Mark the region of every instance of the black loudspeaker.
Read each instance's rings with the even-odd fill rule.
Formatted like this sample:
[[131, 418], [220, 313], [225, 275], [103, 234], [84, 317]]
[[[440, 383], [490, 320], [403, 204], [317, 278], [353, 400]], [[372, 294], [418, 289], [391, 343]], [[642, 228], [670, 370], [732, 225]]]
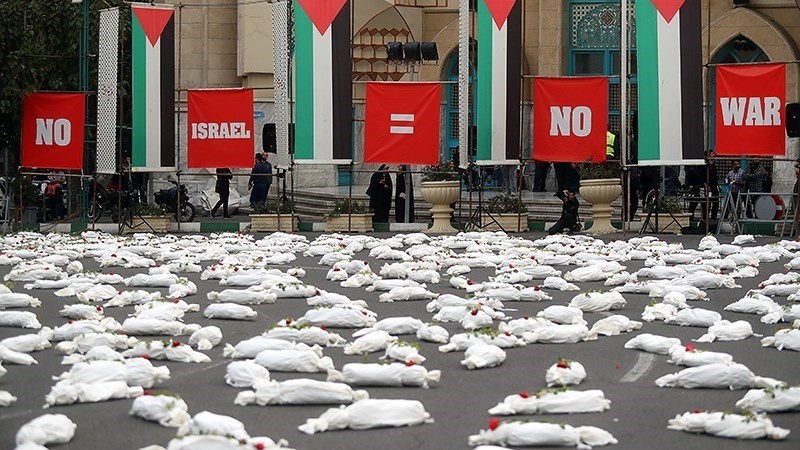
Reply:
[[420, 46], [420, 42], [406, 42], [404, 45], [404, 60], [408, 62], [416, 62], [421, 60]]
[[386, 44], [387, 48], [387, 60], [392, 61], [399, 62], [403, 60], [403, 47], [402, 43], [398, 42], [390, 42]]
[[422, 42], [420, 45], [421, 55], [422, 59], [428, 61], [438, 61], [439, 58], [437, 46], [435, 42]]
[[262, 147], [263, 151], [270, 153], [277, 153], [276, 123], [267, 123], [263, 125], [262, 138]]
[[750, 4], [749, 0], [733, 0], [733, 5], [736, 6], [746, 6]]
[[788, 137], [800, 137], [800, 103], [790, 103], [786, 105], [786, 118], [785, 122], [786, 128], [786, 132]]
[[288, 153], [290, 154], [294, 154], [295, 152], [295, 125], [294, 123], [290, 123], [288, 124], [289, 128], [288, 132], [289, 136]]

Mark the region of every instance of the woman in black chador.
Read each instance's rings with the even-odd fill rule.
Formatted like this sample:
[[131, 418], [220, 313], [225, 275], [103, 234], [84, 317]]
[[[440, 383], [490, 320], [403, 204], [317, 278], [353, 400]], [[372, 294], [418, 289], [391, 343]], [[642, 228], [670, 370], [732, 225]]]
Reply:
[[[396, 180], [395, 203], [395, 223], [401, 223], [405, 222], [405, 213], [406, 201], [409, 201], [409, 223], [415, 223], [415, 212], [413, 194], [413, 182], [409, 187], [409, 193], [406, 192], [406, 173], [408, 170], [408, 166], [400, 165]], [[407, 178], [411, 179], [411, 174], [409, 173]]]
[[391, 207], [392, 187], [392, 181], [386, 164], [382, 164], [378, 170], [371, 177], [370, 183], [366, 193], [369, 197], [369, 207], [373, 212], [373, 222], [378, 223], [389, 223], [389, 212]]
[[221, 205], [223, 208], [223, 218], [230, 218], [228, 210], [228, 206], [230, 190], [230, 182], [232, 178], [231, 170], [227, 168], [219, 168], [216, 170], [217, 178], [215, 190], [219, 195], [219, 199], [215, 206], [211, 209], [211, 216], [215, 217], [218, 209]]

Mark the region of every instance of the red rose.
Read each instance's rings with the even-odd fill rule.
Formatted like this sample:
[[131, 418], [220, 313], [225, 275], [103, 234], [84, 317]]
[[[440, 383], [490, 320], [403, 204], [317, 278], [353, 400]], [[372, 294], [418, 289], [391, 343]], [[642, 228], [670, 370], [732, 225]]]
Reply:
[[523, 391], [519, 393], [519, 396], [523, 398], [529, 398], [529, 396], [528, 392], [524, 391]]
[[234, 272], [238, 271], [240, 269], [238, 267], [234, 267]]
[[216, 268], [217, 267], [213, 266], [209, 269], [212, 271], [216, 271]]
[[321, 325], [320, 328], [320, 329], [324, 331], [326, 330], [326, 326], [325, 325]]
[[362, 314], [366, 316], [367, 315], [367, 311], [362, 311]]
[[73, 324], [73, 320], [69, 320], [68, 323], [69, 324]]
[[96, 309], [98, 311], [102, 311], [102, 307], [101, 306], [97, 306]]
[[172, 343], [172, 347], [179, 347], [181, 344], [181, 342], [179, 341], [173, 341]]
[[146, 396], [150, 396], [154, 394], [153, 393], [151, 390], [144, 390], [142, 394]]
[[513, 264], [509, 264], [508, 267], [510, 268], [514, 268]]
[[533, 287], [534, 291], [540, 291], [541, 287], [540, 289], [540, 286], [536, 285], [538, 286], [535, 286]]
[[692, 344], [690, 343], [685, 346], [685, 350], [688, 352], [694, 351], [695, 350], [695, 346]]
[[285, 324], [288, 325], [290, 325], [292, 323], [292, 319], [290, 318], [286, 318], [285, 320]]
[[148, 359], [149, 361], [150, 357], [148, 354], [143, 354], [142, 353], [141, 358], [146, 359]]
[[315, 294], [316, 296], [320, 296], [321, 295], [321, 291], [320, 290], [316, 290]]
[[506, 336], [511, 336], [511, 333], [507, 331], [505, 333]]
[[471, 315], [476, 316], [478, 314], [478, 310], [477, 309], [473, 309], [471, 312]]
[[705, 411], [698, 409], [696, 409], [692, 412], [695, 414], [703, 413]]
[[173, 298], [172, 303], [177, 304], [181, 301], [178, 299], [174, 299]]
[[491, 418], [488, 425], [490, 430], [494, 430], [499, 427], [500, 423], [499, 419], [495, 418]]
[[560, 368], [564, 368], [565, 369], [570, 367], [568, 363], [564, 361], [559, 361], [556, 365], [556, 367]]
[[408, 367], [410, 367], [415, 365], [414, 361], [408, 361], [404, 364]]
[[264, 444], [262, 443], [256, 443], [254, 446], [256, 450], [264, 450], [265, 448]]
[[468, 285], [472, 285], [474, 284], [472, 280], [468, 279], [467, 278], [467, 283]]

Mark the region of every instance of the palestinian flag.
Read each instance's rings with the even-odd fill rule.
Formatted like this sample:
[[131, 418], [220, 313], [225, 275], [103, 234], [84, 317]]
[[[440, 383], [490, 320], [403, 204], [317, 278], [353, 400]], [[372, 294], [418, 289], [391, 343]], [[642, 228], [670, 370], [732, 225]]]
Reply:
[[295, 52], [295, 153], [294, 158], [296, 163], [349, 163], [352, 156], [352, 112], [350, 4], [349, 0], [294, 0]]
[[640, 165], [671, 165], [704, 164], [701, 23], [700, 1], [691, 0], [645, 0], [636, 2], [637, 53], [638, 57], [638, 159]]
[[481, 164], [518, 164], [520, 153], [521, 46], [521, 2], [516, 0], [478, 0], [478, 33], [477, 70], [477, 144], [476, 163]]
[[132, 116], [132, 171], [166, 171], [175, 169], [175, 69], [174, 20], [173, 7], [166, 5], [153, 6], [144, 4], [132, 4], [132, 11]]

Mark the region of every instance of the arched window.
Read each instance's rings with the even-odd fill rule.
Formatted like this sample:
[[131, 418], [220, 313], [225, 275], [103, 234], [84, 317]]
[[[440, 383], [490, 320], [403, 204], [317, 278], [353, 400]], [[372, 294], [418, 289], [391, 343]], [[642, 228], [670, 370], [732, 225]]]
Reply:
[[[616, 0], [569, 0], [568, 23], [568, 75], [609, 76], [609, 123], [613, 131], [619, 134], [621, 113], [620, 96], [620, 29], [621, 25], [620, 2]], [[636, 34], [634, 10], [632, 1], [629, 5], [628, 28], [630, 57], [628, 67], [630, 86], [628, 93], [629, 115], [635, 109], [638, 101], [637, 80]]]

